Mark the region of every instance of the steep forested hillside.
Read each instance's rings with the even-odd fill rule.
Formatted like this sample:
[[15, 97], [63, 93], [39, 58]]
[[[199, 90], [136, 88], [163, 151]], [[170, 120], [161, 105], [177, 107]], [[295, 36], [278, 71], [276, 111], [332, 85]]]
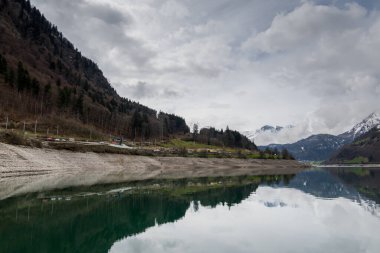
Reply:
[[380, 163], [380, 128], [376, 127], [370, 131], [358, 137], [354, 142], [350, 144], [345, 146], [336, 153], [336, 154], [327, 162], [331, 164], [338, 163], [347, 163], [351, 164], [356, 163]]
[[53, 24], [46, 20], [42, 14], [26, 0], [0, 0], [0, 121], [3, 127], [8, 118], [8, 127], [19, 128], [25, 124], [27, 129], [34, 128], [36, 121], [38, 133], [59, 128], [62, 133], [81, 135], [91, 133], [122, 135], [129, 138], [155, 138], [187, 133], [189, 129], [183, 118], [177, 116], [156, 111], [131, 100], [119, 96], [104, 76], [96, 64], [82, 55], [77, 48], [64, 37]]

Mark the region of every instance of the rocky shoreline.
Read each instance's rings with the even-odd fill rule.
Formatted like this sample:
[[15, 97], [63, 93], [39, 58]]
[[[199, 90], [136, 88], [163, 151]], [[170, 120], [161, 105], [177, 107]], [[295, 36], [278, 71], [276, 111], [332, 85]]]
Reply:
[[99, 184], [107, 184], [154, 179], [171, 179], [230, 176], [277, 174], [293, 174], [308, 167], [293, 160], [266, 160], [244, 159], [206, 158], [158, 157], [138, 156], [115, 154], [82, 153], [62, 150], [42, 149], [16, 146], [0, 143], [0, 199], [27, 193], [81, 186], [89, 186]]

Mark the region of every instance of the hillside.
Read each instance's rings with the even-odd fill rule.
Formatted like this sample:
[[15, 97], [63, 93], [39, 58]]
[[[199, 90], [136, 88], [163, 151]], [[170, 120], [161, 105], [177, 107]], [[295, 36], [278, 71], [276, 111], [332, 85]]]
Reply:
[[314, 135], [302, 140], [292, 144], [273, 144], [266, 146], [258, 147], [262, 150], [268, 147], [271, 149], [276, 149], [280, 150], [287, 149], [297, 160], [308, 161], [323, 161], [328, 159], [332, 156], [330, 155], [335, 152], [345, 144], [346, 144], [346, 140], [338, 136], [331, 135], [325, 134], [321, 134], [317, 135]]
[[359, 163], [380, 163], [380, 128], [377, 127], [364, 134], [355, 139], [353, 143], [345, 146], [334, 155], [327, 163], [333, 164], [340, 163], [352, 164]]
[[96, 64], [81, 54], [79, 50], [58, 31], [57, 27], [52, 24], [34, 7], [27, 0], [0, 0], [0, 121], [3, 127], [21, 129], [25, 123], [26, 129], [33, 131], [37, 121], [37, 132], [44, 133], [52, 132], [59, 128], [60, 133], [79, 136], [98, 135], [121, 135], [127, 138], [151, 139], [156, 138], [166, 138], [173, 135], [180, 135], [189, 132], [189, 128], [182, 117], [157, 111], [125, 98], [120, 97], [112, 87]]

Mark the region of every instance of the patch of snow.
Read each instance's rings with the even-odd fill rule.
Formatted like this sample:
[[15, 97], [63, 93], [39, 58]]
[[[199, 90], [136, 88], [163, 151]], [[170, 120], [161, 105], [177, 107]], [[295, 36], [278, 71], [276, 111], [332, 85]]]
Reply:
[[378, 113], [373, 113], [370, 115], [361, 122], [354, 126], [351, 130], [347, 132], [349, 134], [354, 138], [352, 139], [356, 138], [356, 137], [366, 133], [375, 127], [379, 128], [380, 124], [380, 114]]

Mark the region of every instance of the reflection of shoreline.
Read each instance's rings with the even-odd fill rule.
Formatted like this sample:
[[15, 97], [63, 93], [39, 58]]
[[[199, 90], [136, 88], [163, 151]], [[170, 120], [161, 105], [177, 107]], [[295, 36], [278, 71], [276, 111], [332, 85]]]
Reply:
[[380, 170], [377, 168], [367, 168], [361, 167], [355, 166], [357, 167], [346, 168], [342, 168], [338, 167], [327, 169], [330, 173], [336, 176], [341, 180], [347, 185], [352, 186], [356, 190], [363, 196], [374, 201], [380, 205]]
[[260, 186], [247, 200], [231, 209], [220, 205], [213, 210], [200, 207], [198, 213], [188, 212], [185, 217], [172, 224], [165, 224], [153, 227], [140, 234], [120, 240], [114, 243], [108, 253], [136, 252], [183, 253], [210, 252], [299, 252], [327, 252], [331, 253], [340, 252], [350, 253], [363, 252], [378, 252], [380, 242], [377, 237], [380, 231], [379, 222], [379, 208], [372, 208], [362, 207], [356, 202], [346, 198], [324, 199], [293, 188], [278, 188], [266, 186]]
[[313, 167], [320, 168], [359, 168], [357, 167], [366, 168], [370, 168], [379, 169], [380, 171], [380, 164], [343, 164], [335, 164], [331, 165], [313, 165]]

